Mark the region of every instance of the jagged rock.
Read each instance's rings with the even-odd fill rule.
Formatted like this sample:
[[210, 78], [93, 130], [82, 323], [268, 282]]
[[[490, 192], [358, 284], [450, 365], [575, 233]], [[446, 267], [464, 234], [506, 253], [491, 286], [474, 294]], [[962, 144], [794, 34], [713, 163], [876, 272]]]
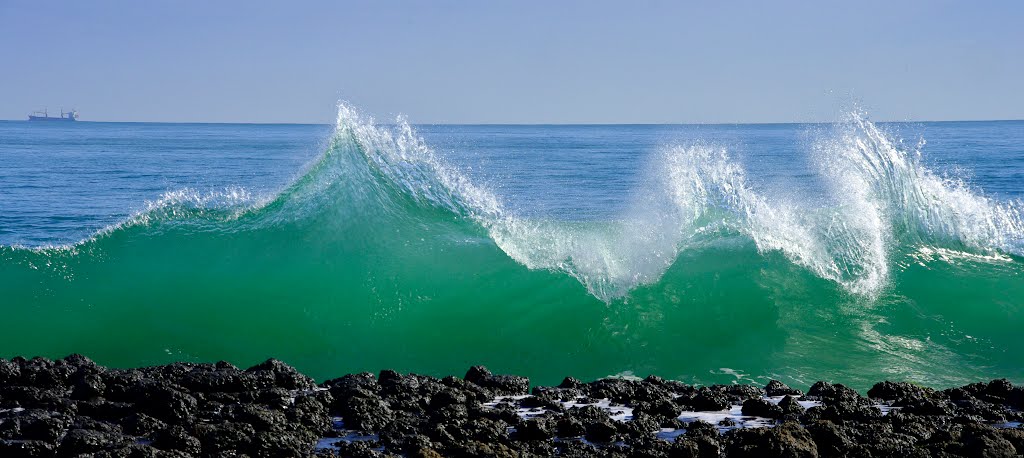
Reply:
[[779, 406], [771, 403], [763, 399], [748, 399], [742, 403], [742, 414], [744, 415], [757, 416], [771, 418], [781, 418], [783, 414], [783, 409]]
[[773, 379], [766, 385], [765, 390], [767, 396], [784, 396], [788, 395], [799, 396], [803, 394], [800, 390], [794, 389], [779, 381]]
[[498, 395], [506, 396], [523, 395], [529, 393], [529, 379], [525, 377], [510, 375], [494, 375], [483, 366], [474, 366], [469, 369], [464, 377], [466, 381], [493, 391]]
[[728, 456], [734, 457], [770, 458], [769, 457], [815, 458], [819, 456], [818, 449], [811, 435], [804, 428], [793, 422], [788, 422], [780, 426], [773, 428], [732, 429], [728, 435], [726, 451]]

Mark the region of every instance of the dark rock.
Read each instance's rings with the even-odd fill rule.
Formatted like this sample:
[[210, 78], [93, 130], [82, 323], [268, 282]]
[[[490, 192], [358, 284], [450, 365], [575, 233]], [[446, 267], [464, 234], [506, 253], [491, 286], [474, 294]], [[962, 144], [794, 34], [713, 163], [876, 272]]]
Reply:
[[[657, 418], [653, 417], [642, 412], [634, 412], [632, 420], [620, 423], [620, 430], [633, 438], [645, 438], [658, 431], [661, 426]], [[679, 421], [674, 418], [673, 420]]]
[[964, 428], [962, 433], [963, 449], [966, 455], [974, 457], [996, 458], [997, 457], [1011, 457], [1018, 456], [1018, 451], [1010, 441], [1005, 438], [994, 429], [986, 425], [974, 424]]
[[101, 376], [97, 374], [90, 374], [75, 378], [70, 398], [78, 400], [88, 400], [97, 398], [103, 396], [106, 386]]
[[191, 395], [167, 385], [159, 384], [141, 384], [136, 399], [136, 407], [143, 412], [166, 421], [177, 422], [191, 417], [196, 413], [198, 406], [198, 401]]
[[567, 389], [581, 389], [584, 385], [582, 382], [572, 377], [566, 377], [558, 386], [558, 388]]
[[894, 382], [886, 381], [875, 384], [868, 392], [868, 397], [893, 401], [894, 400], [915, 398], [919, 398], [931, 393], [933, 390], [928, 390], [916, 385], [904, 382]]
[[496, 395], [506, 396], [523, 395], [529, 393], [529, 379], [525, 377], [510, 375], [494, 375], [483, 366], [474, 366], [469, 369], [464, 377], [464, 380], [471, 383], [494, 391]]
[[285, 432], [275, 432], [261, 431], [256, 434], [252, 441], [251, 451], [253, 456], [258, 457], [276, 458], [277, 457], [301, 457], [308, 456], [315, 443], [315, 439], [309, 439]]
[[137, 412], [126, 417], [121, 420], [121, 426], [124, 432], [133, 435], [143, 437], [150, 437], [155, 433], [163, 430], [167, 428], [167, 423], [141, 412]]
[[115, 423], [97, 420], [86, 416], [80, 415], [75, 417], [70, 429], [81, 429], [92, 430], [107, 433], [123, 434], [123, 430], [121, 426]]
[[235, 369], [209, 369], [195, 368], [184, 374], [180, 381], [181, 385], [190, 390], [201, 393], [208, 393], [223, 392], [234, 393], [262, 388], [268, 388], [272, 386], [273, 380], [273, 374], [265, 373], [268, 377], [261, 385], [252, 377], [247, 377], [241, 372]]
[[71, 425], [71, 420], [69, 416], [63, 414], [42, 410], [25, 410], [5, 419], [0, 419], [0, 438], [24, 440], [40, 440], [50, 442], [56, 442], [62, 437]]
[[20, 383], [21, 371], [20, 365], [12, 361], [4, 359], [0, 359], [0, 386], [8, 386], [18, 384]]
[[547, 440], [555, 437], [555, 423], [548, 418], [541, 417], [524, 421], [517, 429], [515, 437], [519, 440], [529, 441], [540, 440]]
[[332, 403], [331, 395], [327, 392], [322, 391], [313, 395], [301, 396], [296, 399], [291, 409], [287, 411], [288, 420], [304, 427], [315, 434], [324, 435], [332, 428], [331, 419], [326, 406]]
[[690, 406], [694, 411], [719, 411], [728, 409], [732, 404], [727, 396], [723, 393], [719, 391], [713, 391], [705, 387], [700, 389], [694, 397], [688, 401]]
[[223, 422], [219, 423], [200, 424], [196, 426], [197, 436], [202, 445], [203, 455], [209, 455], [227, 451], [244, 450], [249, 448], [252, 440], [257, 433], [251, 424], [237, 422]]
[[743, 400], [752, 399], [761, 399], [765, 394], [765, 392], [756, 386], [744, 384], [734, 384], [730, 385], [720, 385], [712, 386], [711, 389], [715, 391], [723, 391], [730, 399], [731, 403], [741, 404]]
[[773, 379], [766, 385], [765, 390], [767, 396], [784, 396], [788, 395], [799, 396], [803, 394], [800, 390], [794, 389], [779, 381]]
[[77, 403], [77, 410], [79, 414], [87, 416], [104, 421], [119, 421], [123, 418], [135, 413], [136, 409], [134, 404], [125, 402], [113, 402], [101, 400], [92, 400], [94, 401], [82, 402]]
[[556, 431], [558, 436], [565, 438], [579, 437], [584, 435], [586, 431], [582, 422], [578, 419], [570, 417], [561, 417], [556, 424]]
[[202, 445], [199, 439], [191, 435], [182, 426], [172, 426], [165, 430], [160, 432], [155, 435], [152, 445], [157, 448], [164, 450], [174, 450], [182, 452], [189, 455], [198, 455], [202, 449]]
[[748, 399], [743, 402], [741, 411], [743, 415], [755, 416], [771, 418], [781, 418], [783, 414], [783, 410], [781, 407], [763, 399]]
[[345, 420], [346, 426], [352, 429], [367, 431], [377, 431], [381, 429], [389, 422], [394, 419], [394, 414], [388, 403], [374, 393], [363, 391], [356, 396], [352, 396], [342, 400], [340, 412]]
[[321, 386], [328, 389], [333, 397], [336, 403], [342, 403], [347, 398], [357, 393], [379, 393], [380, 387], [374, 375], [367, 372], [362, 373], [346, 375], [342, 377], [326, 381]]
[[791, 395], [785, 397], [779, 402], [778, 406], [782, 411], [784, 417], [791, 419], [795, 419], [805, 412], [805, 408], [801, 405], [799, 403], [796, 396]]
[[608, 378], [597, 380], [586, 385], [589, 392], [588, 397], [598, 399], [602, 399], [606, 398], [621, 404], [629, 402], [633, 399], [636, 386], [636, 382], [619, 378]]
[[15, 441], [7, 440], [0, 440], [0, 456], [7, 458], [37, 458], [52, 457], [56, 456], [56, 446], [52, 443], [40, 440], [19, 440]]
[[616, 427], [609, 421], [603, 422], [593, 422], [585, 425], [585, 431], [584, 435], [586, 439], [592, 442], [611, 442], [614, 438], [617, 431]]
[[722, 447], [721, 438], [716, 427], [706, 422], [697, 420], [688, 424], [685, 434], [677, 438], [676, 442], [687, 441], [693, 444], [697, 449], [697, 456], [701, 458], [712, 458], [719, 457], [722, 453]]
[[104, 449], [117, 448], [133, 443], [135, 439], [116, 433], [104, 432], [92, 430], [78, 429], [73, 429], [66, 434], [61, 441], [59, 447], [59, 454], [65, 456], [73, 456], [88, 453], [98, 452]]
[[818, 449], [819, 453], [823, 456], [850, 456], [852, 451], [856, 446], [854, 440], [849, 436], [847, 428], [836, 424], [830, 421], [814, 421], [806, 425], [806, 430], [811, 436]]
[[827, 382], [819, 381], [814, 384], [808, 391], [807, 395], [818, 398], [824, 401], [855, 401], [864, 399], [857, 392], [841, 384], [832, 384]]
[[795, 423], [789, 422], [774, 428], [760, 428], [738, 429], [731, 430], [728, 434], [726, 452], [729, 457], [772, 457], [815, 458], [819, 456], [817, 446], [809, 433], [802, 427]]
[[634, 406], [634, 413], [642, 413], [647, 414], [660, 420], [669, 419], [679, 417], [683, 410], [683, 408], [668, 399], [663, 399], [653, 403], [645, 402], [639, 403]]

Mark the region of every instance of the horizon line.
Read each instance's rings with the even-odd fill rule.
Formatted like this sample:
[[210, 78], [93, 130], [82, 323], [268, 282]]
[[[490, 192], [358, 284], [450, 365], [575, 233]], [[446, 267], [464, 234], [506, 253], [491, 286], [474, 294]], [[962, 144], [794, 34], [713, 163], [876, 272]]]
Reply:
[[[525, 123], [507, 122], [503, 123], [441, 122], [408, 123], [414, 126], [665, 126], [688, 125], [696, 126], [707, 125], [711, 126], [720, 125], [795, 125], [838, 124], [842, 121], [774, 121], [770, 122], [627, 122], [623, 123], [589, 122], [543, 123]], [[96, 120], [77, 120], [70, 123], [146, 124], [212, 125], [265, 125], [269, 126], [280, 125], [305, 126], [330, 126], [334, 123], [296, 122], [237, 122], [215, 121], [118, 121]], [[954, 119], [932, 120], [869, 120], [874, 123], [917, 123], [972, 122], [1017, 122], [1024, 121], [1024, 117], [1016, 119]], [[26, 119], [0, 119], [0, 122], [31, 122]], [[376, 125], [396, 125], [396, 122], [377, 122]], [[67, 125], [59, 122], [55, 125]]]

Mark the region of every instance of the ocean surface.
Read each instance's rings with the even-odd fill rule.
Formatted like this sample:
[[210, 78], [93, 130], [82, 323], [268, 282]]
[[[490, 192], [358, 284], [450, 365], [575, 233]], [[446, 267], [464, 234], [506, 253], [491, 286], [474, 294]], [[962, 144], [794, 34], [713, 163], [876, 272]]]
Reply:
[[946, 387], [1000, 376], [1024, 383], [1024, 121], [974, 122], [873, 123], [859, 111], [827, 124], [721, 125], [410, 125], [404, 120], [376, 122], [341, 104], [336, 125], [294, 125], [0, 122], [0, 357], [83, 353], [108, 366], [136, 366], [170, 362], [227, 360], [243, 367], [275, 356], [318, 378], [386, 368], [432, 375], [461, 374], [472, 364], [531, 377], [535, 383], [556, 384], [567, 374], [580, 378], [654, 374], [691, 383], [766, 382], [770, 377], [803, 387], [822, 378], [864, 389], [884, 378]]

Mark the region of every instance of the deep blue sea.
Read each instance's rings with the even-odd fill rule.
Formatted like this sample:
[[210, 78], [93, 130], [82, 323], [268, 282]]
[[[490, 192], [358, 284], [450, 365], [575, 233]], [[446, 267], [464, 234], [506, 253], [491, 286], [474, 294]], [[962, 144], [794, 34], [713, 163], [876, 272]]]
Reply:
[[887, 378], [947, 386], [996, 376], [1024, 382], [1024, 221], [1024, 121], [872, 123], [861, 113], [824, 124], [693, 125], [417, 125], [375, 123], [342, 105], [337, 125], [304, 125], [0, 122], [0, 311], [20, 325], [0, 338], [0, 356], [87, 354], [104, 364], [131, 366], [175, 360], [232, 360], [241, 365], [275, 355], [316, 376], [387, 368], [443, 375], [480, 363], [552, 384], [568, 374], [583, 378], [629, 373], [700, 382], [833, 379], [860, 387]]

